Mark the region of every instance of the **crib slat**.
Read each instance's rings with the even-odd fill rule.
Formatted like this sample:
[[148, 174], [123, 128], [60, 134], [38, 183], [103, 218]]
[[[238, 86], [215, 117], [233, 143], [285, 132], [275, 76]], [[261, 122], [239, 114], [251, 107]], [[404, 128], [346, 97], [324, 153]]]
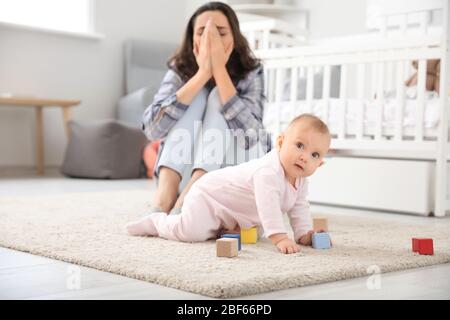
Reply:
[[394, 89], [394, 76], [392, 75], [396, 74], [394, 72], [394, 62], [392, 61], [388, 61], [386, 64], [386, 71], [384, 75], [385, 77], [386, 90], [390, 90]]
[[341, 68], [340, 90], [340, 94], [339, 97], [342, 104], [341, 106], [339, 119], [340, 125], [338, 134], [338, 138], [341, 139], [345, 139], [346, 133], [346, 124], [347, 90], [347, 70], [348, 66], [346, 65], [342, 65]]
[[300, 78], [304, 78], [305, 76], [305, 72], [306, 68], [304, 66], [299, 69], [300, 74]]
[[376, 94], [377, 90], [378, 76], [378, 65], [379, 64], [371, 62], [373, 63], [370, 63], [370, 97], [368, 97], [372, 100]]
[[403, 136], [403, 122], [405, 103], [405, 91], [404, 76], [404, 72], [405, 66], [403, 61], [399, 61], [397, 64], [396, 81], [396, 103], [397, 107], [396, 111], [395, 130], [395, 140], [401, 141]]
[[357, 131], [356, 133], [357, 139], [362, 139], [364, 134], [364, 115], [365, 107], [364, 98], [365, 88], [366, 78], [365, 80], [366, 75], [365, 71], [366, 69], [366, 65], [364, 64], [359, 64], [358, 67], [358, 75], [357, 79], [358, 83], [358, 99], [361, 103], [360, 107], [358, 111], [357, 126]]
[[279, 103], [280, 102], [282, 101], [283, 87], [283, 69], [281, 68], [277, 68], [275, 78], [276, 78], [275, 97], [275, 102]]
[[248, 31], [247, 36], [247, 40], [251, 48], [258, 49], [256, 38], [256, 31], [251, 30], [253, 31]]
[[283, 90], [283, 69], [281, 68], [277, 68], [276, 71], [275, 78], [276, 76], [275, 98], [275, 105], [277, 109], [276, 111], [277, 117], [276, 122], [277, 120], [277, 128], [278, 132], [276, 133], [280, 133], [282, 129], [281, 126], [282, 122], [281, 111], [281, 105]]
[[269, 46], [270, 40], [270, 30], [267, 30], [267, 29], [263, 31], [262, 48], [264, 49], [268, 49], [271, 47]]
[[306, 93], [307, 111], [308, 113], [312, 113], [312, 102], [313, 98], [314, 80], [314, 66], [309, 66], [307, 69], [307, 74]]
[[416, 116], [415, 135], [415, 141], [423, 141], [423, 134], [424, 112], [425, 95], [426, 73], [426, 59], [420, 59], [418, 65], [418, 69], [417, 96]]
[[270, 102], [274, 102], [275, 100], [275, 89], [276, 73], [276, 69], [272, 68], [269, 71], [269, 100]]
[[264, 72], [264, 83], [263, 81], [264, 87], [264, 96], [266, 97], [266, 101], [269, 102], [270, 102], [269, 97], [269, 84], [268, 86], [269, 80], [269, 69], [266, 67], [263, 68]]
[[378, 79], [377, 88], [377, 95], [376, 100], [377, 112], [376, 119], [375, 136], [375, 140], [381, 140], [382, 135], [383, 131], [383, 125], [384, 103], [384, 63], [382, 62], [378, 64], [378, 74], [377, 81]]
[[329, 106], [330, 92], [331, 72], [331, 66], [327, 64], [324, 68], [323, 88], [322, 93], [323, 91], [323, 103], [322, 116], [322, 120], [326, 123], [328, 122], [329, 114]]
[[294, 67], [292, 68], [291, 69], [291, 85], [290, 92], [291, 110], [290, 114], [292, 120], [296, 115], [297, 117], [297, 112], [296, 108], [298, 97], [298, 67]]

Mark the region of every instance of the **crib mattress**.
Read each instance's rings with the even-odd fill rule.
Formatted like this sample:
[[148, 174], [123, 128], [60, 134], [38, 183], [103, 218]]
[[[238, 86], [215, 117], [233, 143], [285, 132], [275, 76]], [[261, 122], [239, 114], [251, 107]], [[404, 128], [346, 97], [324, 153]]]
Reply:
[[[357, 131], [360, 108], [364, 108], [363, 131], [364, 135], [375, 135], [379, 106], [375, 101], [366, 101], [358, 99], [348, 99], [347, 104], [345, 120], [346, 132], [349, 135], [356, 135]], [[282, 130], [297, 114], [308, 112], [308, 105], [305, 99], [294, 102], [267, 103], [266, 106], [263, 123], [268, 130], [272, 132], [276, 132], [278, 127], [278, 110], [280, 110], [280, 125]], [[435, 138], [440, 119], [439, 98], [426, 100], [424, 111], [424, 117], [423, 124], [424, 136], [428, 138]], [[393, 136], [395, 132], [398, 103], [395, 99], [387, 99], [383, 105], [382, 136]], [[418, 103], [416, 99], [406, 99], [405, 104], [402, 124], [404, 137], [413, 137], [415, 133], [416, 115]], [[342, 99], [330, 98], [328, 116], [326, 122], [332, 134], [337, 135], [341, 125], [341, 112], [343, 105]], [[312, 100], [310, 112], [322, 118], [325, 110], [324, 105], [324, 100]]]

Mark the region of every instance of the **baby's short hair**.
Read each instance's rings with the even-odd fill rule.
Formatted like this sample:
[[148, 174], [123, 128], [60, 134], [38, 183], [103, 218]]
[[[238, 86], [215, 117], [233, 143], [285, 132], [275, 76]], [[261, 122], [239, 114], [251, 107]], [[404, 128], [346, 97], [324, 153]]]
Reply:
[[306, 113], [304, 113], [294, 118], [289, 124], [287, 128], [291, 127], [295, 124], [301, 121], [307, 121], [310, 126], [311, 126], [319, 132], [323, 134], [330, 135], [330, 133], [328, 127], [321, 119], [316, 116], [312, 114]]

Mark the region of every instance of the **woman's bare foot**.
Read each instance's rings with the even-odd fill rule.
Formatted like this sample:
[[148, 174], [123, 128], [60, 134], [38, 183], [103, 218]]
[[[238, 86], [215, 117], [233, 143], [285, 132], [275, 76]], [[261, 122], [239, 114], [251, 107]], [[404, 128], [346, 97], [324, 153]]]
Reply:
[[152, 203], [152, 207], [157, 207], [161, 208], [161, 211], [164, 212], [169, 213], [177, 199], [179, 185], [181, 181], [181, 177], [178, 172], [170, 168], [162, 166], [159, 171], [158, 186]]

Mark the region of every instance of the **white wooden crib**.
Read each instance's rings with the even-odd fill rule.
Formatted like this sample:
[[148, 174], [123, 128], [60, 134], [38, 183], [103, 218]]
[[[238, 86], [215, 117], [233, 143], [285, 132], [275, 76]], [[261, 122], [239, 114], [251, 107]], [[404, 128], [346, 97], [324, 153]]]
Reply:
[[[358, 152], [368, 157], [383, 154], [386, 159], [426, 159], [435, 162], [433, 202], [432, 212], [437, 216], [444, 216], [446, 210], [450, 208], [450, 203], [447, 199], [447, 163], [449, 156], [448, 76], [449, 72], [449, 4], [447, 0], [422, 0], [407, 8], [393, 8], [379, 12], [380, 33], [323, 41], [312, 45], [262, 50], [255, 50], [255, 55], [263, 61], [266, 75], [265, 80], [267, 102], [264, 123], [274, 137], [285, 128], [290, 119], [299, 114], [307, 112], [316, 114], [329, 125], [333, 136], [331, 148], [339, 154]], [[441, 59], [439, 98], [429, 99], [425, 90], [426, 72], [426, 62], [430, 59]], [[405, 81], [410, 74], [412, 60], [418, 60], [418, 82], [415, 98], [408, 98]], [[442, 26], [435, 27], [429, 26], [429, 16], [437, 11], [442, 13]], [[332, 96], [332, 77], [337, 69], [339, 82], [337, 95]], [[422, 17], [414, 29], [408, 23], [411, 13]], [[388, 29], [392, 18], [399, 22], [397, 30]], [[304, 93], [299, 94], [303, 80], [305, 84]], [[322, 94], [317, 96], [319, 87]]]

